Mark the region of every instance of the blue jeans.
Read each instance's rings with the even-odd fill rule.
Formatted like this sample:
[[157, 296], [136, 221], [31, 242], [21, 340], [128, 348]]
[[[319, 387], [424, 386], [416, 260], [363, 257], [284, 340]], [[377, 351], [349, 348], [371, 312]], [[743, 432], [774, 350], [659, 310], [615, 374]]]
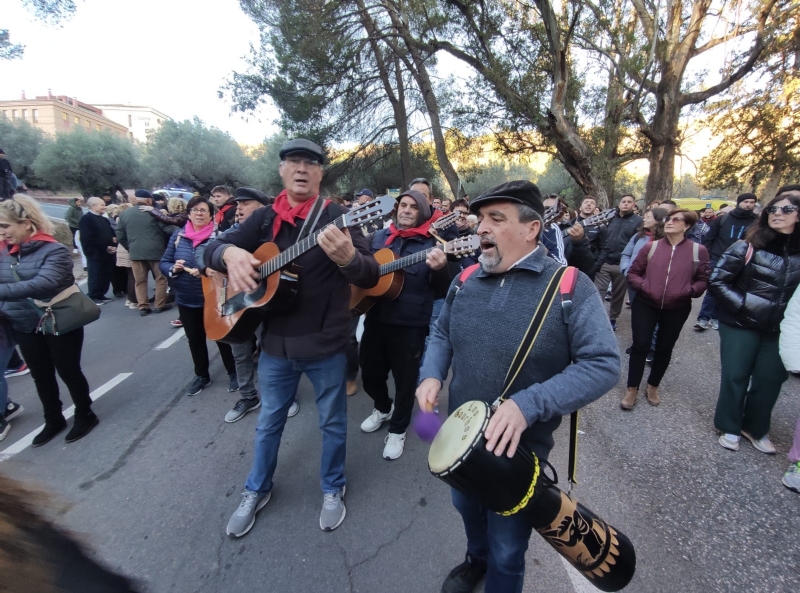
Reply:
[[[717, 306], [715, 301], [710, 292], [707, 290], [701, 305], [700, 311], [698, 315], [698, 320], [707, 320], [717, 319]], [[709, 269], [712, 271], [716, 267], [717, 261], [713, 260], [710, 262]]]
[[533, 529], [528, 521], [516, 515], [505, 517], [490, 511], [477, 500], [452, 489], [452, 502], [462, 517], [467, 537], [467, 550], [471, 557], [488, 562], [484, 593], [521, 593], [523, 587], [525, 568], [525, 556]]
[[0, 348], [0, 415], [5, 413], [6, 408], [8, 401], [8, 385], [4, 373], [13, 354], [16, 346], [9, 336], [10, 345]]
[[322, 452], [320, 468], [322, 493], [338, 493], [345, 485], [344, 469], [346, 453], [346, 432], [347, 428], [345, 375], [346, 355], [342, 353], [320, 360], [291, 360], [270, 356], [262, 352], [259, 359], [258, 374], [262, 404], [256, 429], [254, 461], [246, 483], [247, 490], [263, 493], [269, 492], [273, 485], [272, 479], [276, 468], [281, 436], [287, 420], [288, 411], [293, 401], [301, 375], [305, 372], [314, 387], [319, 416], [319, 425], [322, 432]]

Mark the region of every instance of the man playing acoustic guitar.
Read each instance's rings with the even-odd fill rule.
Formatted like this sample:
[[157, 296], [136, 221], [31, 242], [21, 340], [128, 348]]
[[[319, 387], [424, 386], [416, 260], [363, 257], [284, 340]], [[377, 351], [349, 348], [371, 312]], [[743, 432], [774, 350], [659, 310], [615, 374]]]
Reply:
[[[227, 534], [233, 537], [244, 536], [255, 523], [256, 514], [270, 500], [281, 437], [301, 374], [307, 375], [315, 389], [322, 434], [321, 484], [324, 498], [319, 527], [329, 532], [340, 525], [344, 518], [346, 431], [345, 353], [348, 341], [350, 284], [366, 288], [375, 286], [378, 276], [378, 264], [371, 255], [366, 239], [361, 232], [350, 233], [331, 224], [316, 239], [320, 249], [312, 248], [295, 260], [300, 269], [295, 305], [286, 312], [270, 311], [268, 321], [263, 324], [258, 372], [262, 403], [256, 431], [254, 460], [240, 505], [228, 523]], [[235, 291], [254, 291], [259, 261], [251, 254], [266, 242], [274, 242], [282, 252], [296, 242], [307, 219], [312, 220], [323, 174], [323, 154], [321, 147], [303, 138], [285, 143], [279, 154], [281, 159], [279, 169], [285, 188], [270, 206], [257, 210], [238, 228], [222, 235], [208, 246], [205, 260], [211, 268], [228, 274], [229, 285]], [[326, 201], [310, 232], [320, 229], [347, 212], [343, 206]]]

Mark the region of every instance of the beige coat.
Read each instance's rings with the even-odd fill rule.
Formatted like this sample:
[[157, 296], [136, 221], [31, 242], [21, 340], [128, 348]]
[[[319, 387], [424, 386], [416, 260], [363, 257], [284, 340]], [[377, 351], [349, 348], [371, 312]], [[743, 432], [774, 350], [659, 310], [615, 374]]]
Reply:
[[117, 243], [116, 262], [116, 267], [122, 267], [131, 268], [132, 266], [129, 253], [121, 244]]

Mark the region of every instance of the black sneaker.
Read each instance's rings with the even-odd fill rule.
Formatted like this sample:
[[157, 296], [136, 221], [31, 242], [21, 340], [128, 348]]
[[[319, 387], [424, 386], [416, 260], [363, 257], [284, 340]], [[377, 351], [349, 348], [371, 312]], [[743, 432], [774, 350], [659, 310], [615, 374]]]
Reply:
[[64, 440], [68, 443], [74, 442], [84, 437], [99, 423], [99, 419], [92, 411], [84, 415], [75, 415], [73, 426], [67, 434]]
[[465, 561], [450, 571], [442, 586], [441, 593], [471, 593], [480, 580], [486, 575], [487, 570], [487, 566], [486, 562], [474, 558], [467, 554]]
[[9, 421], [15, 418], [21, 414], [25, 409], [19, 404], [15, 403], [11, 401], [8, 401], [3, 417], [4, 420]]
[[146, 308], [144, 309], [140, 309], [139, 313], [141, 317], [142, 316], [146, 316], [151, 314], [151, 312], [152, 312], [150, 308]]
[[192, 383], [188, 386], [186, 394], [188, 396], [194, 396], [198, 394], [206, 387], [211, 384], [211, 379], [207, 377], [205, 378], [197, 376]]
[[646, 357], [646, 363], [651, 365], [654, 359], [654, 353], [651, 351], [650, 353], [649, 351]]
[[232, 392], [231, 393], [239, 391], [238, 378], [237, 373], [231, 373], [229, 376], [229, 383], [228, 392]]
[[612, 319], [610, 322], [612, 328], [615, 332], [617, 331], [617, 327], [616, 320]]
[[172, 305], [168, 304], [167, 303], [164, 307], [156, 308], [154, 309], [154, 313], [158, 314], [172, 309], [173, 307]]
[[0, 418], [0, 441], [3, 441], [7, 435], [10, 429], [11, 425], [8, 421], [3, 418]]
[[59, 433], [66, 428], [67, 424], [65, 419], [62, 417], [60, 422], [46, 423], [42, 431], [36, 435], [33, 439], [31, 446], [35, 448], [43, 445], [50, 441]]

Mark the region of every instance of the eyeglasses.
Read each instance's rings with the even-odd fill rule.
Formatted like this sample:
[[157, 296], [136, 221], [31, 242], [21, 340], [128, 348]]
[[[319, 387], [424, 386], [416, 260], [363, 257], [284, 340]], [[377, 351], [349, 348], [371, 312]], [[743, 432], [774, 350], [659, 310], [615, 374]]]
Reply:
[[190, 210], [190, 213], [195, 214], [203, 214], [210, 215], [210, 211], [207, 209], [202, 209], [194, 208]]
[[312, 167], [321, 166], [321, 164], [318, 160], [314, 159], [297, 157], [288, 157], [283, 160], [294, 167], [304, 165], [307, 167]]
[[782, 211], [783, 214], [790, 214], [798, 210], [798, 206], [793, 205], [776, 206], [774, 205], [767, 208], [766, 209], [769, 214], [775, 214], [779, 211]]
[[685, 224], [685, 219], [679, 216], [674, 216], [676, 217], [668, 217], [666, 220], [666, 222], [684, 222]]
[[465, 217], [468, 215], [468, 211], [460, 210], [455, 210], [454, 213], [455, 213], [460, 217]]

